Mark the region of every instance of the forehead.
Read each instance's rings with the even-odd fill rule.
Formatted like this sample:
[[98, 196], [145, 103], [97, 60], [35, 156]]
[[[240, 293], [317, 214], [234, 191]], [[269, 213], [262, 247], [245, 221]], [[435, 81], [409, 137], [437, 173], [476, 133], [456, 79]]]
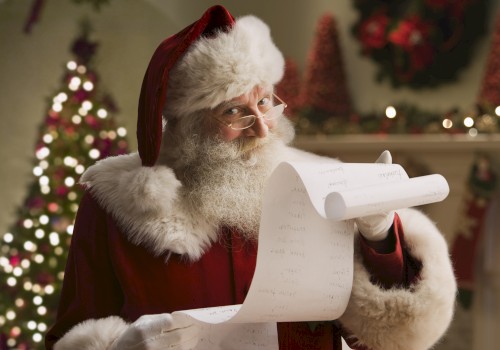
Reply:
[[240, 104], [244, 104], [252, 102], [252, 100], [256, 99], [258, 100], [267, 95], [271, 95], [273, 90], [271, 86], [258, 85], [246, 93], [236, 97], [230, 100], [223, 102], [216, 107], [216, 109], [222, 108], [226, 106], [232, 106]]

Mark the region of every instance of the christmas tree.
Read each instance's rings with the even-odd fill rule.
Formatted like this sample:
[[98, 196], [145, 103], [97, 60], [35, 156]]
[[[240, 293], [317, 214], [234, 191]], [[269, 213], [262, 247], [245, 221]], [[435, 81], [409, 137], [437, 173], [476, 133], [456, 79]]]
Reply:
[[478, 99], [478, 103], [482, 105], [487, 109], [493, 109], [500, 105], [500, 13], [496, 19], [496, 23], [493, 32], [489, 55], [487, 61], [483, 79]]
[[100, 158], [126, 153], [128, 146], [125, 139], [126, 131], [123, 127], [118, 127], [112, 115], [117, 111], [112, 99], [98, 90], [99, 79], [96, 72], [92, 69], [91, 62], [98, 45], [90, 41], [88, 26], [83, 25], [81, 34], [74, 42], [71, 49], [75, 59], [68, 62], [60, 87], [49, 102], [49, 106], [35, 145], [35, 158], [33, 164], [34, 181], [29, 188], [24, 204], [17, 210], [17, 219], [0, 241], [0, 343], [0, 348], [33, 349], [42, 348], [44, 334], [55, 318], [59, 295], [62, 283], [68, 249], [71, 239], [74, 218], [83, 190], [76, 184], [84, 170]]
[[313, 44], [308, 59], [302, 93], [304, 106], [310, 111], [307, 114], [309, 119], [314, 122], [320, 122], [332, 117], [338, 119], [346, 119], [348, 115], [352, 112], [351, 99], [348, 90], [342, 55], [340, 47], [338, 34], [334, 17], [330, 14], [325, 14], [320, 19], [318, 23]]
[[300, 109], [301, 105], [300, 87], [301, 85], [300, 77], [297, 64], [291, 59], [287, 58], [285, 61], [285, 69], [283, 78], [276, 87], [276, 94], [281, 98], [287, 103], [287, 108], [285, 114], [289, 117], [293, 119], [298, 110]]

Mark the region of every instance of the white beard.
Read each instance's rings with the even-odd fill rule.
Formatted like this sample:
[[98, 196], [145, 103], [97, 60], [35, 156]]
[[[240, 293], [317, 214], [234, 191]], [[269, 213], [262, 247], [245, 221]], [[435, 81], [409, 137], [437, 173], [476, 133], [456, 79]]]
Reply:
[[174, 169], [183, 184], [181, 194], [192, 212], [205, 218], [216, 225], [232, 227], [236, 229], [248, 239], [256, 239], [258, 234], [261, 214], [261, 204], [266, 181], [279, 162], [283, 160], [282, 156], [287, 143], [293, 139], [294, 132], [290, 122], [286, 118], [281, 118], [279, 124], [270, 132], [266, 138], [256, 138], [240, 139], [230, 142], [209, 138], [202, 139], [196, 135], [185, 139], [175, 148], [176, 158]]

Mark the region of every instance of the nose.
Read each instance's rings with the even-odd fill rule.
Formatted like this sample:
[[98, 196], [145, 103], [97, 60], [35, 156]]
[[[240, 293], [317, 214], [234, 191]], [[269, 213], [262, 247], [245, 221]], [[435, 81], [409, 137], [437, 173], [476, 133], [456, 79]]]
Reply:
[[246, 136], [253, 136], [257, 137], [262, 138], [266, 137], [268, 135], [269, 129], [268, 121], [265, 120], [262, 113], [259, 113], [254, 123], [250, 128], [244, 130], [247, 131]]

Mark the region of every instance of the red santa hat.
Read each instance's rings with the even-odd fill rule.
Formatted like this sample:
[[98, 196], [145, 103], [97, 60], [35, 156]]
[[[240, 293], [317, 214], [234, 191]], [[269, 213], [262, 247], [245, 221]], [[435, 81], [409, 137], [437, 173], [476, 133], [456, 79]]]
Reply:
[[153, 166], [158, 158], [162, 136], [162, 114], [177, 118], [186, 117], [199, 110], [213, 108], [222, 102], [229, 100], [247, 92], [257, 85], [274, 85], [282, 79], [284, 67], [284, 58], [271, 39], [269, 27], [259, 19], [253, 16], [247, 16], [236, 19], [222, 6], [215, 6], [208, 9], [201, 18], [178, 33], [164, 40], [156, 50], [151, 59], [143, 80], [139, 102], [137, 131], [138, 147], [143, 166]]

